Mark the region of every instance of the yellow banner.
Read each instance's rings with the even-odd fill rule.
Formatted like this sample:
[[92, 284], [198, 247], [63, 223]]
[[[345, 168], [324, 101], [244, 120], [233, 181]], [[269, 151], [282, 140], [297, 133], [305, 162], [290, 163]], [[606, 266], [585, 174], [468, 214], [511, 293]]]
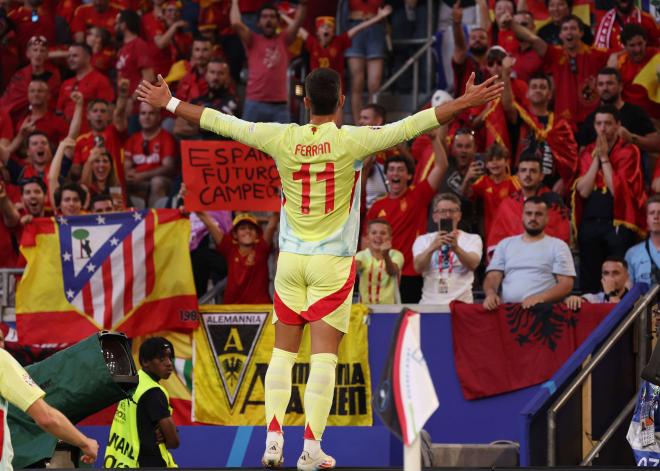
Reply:
[[[264, 398], [264, 381], [274, 342], [275, 329], [272, 323], [272, 305], [226, 305], [222, 306], [200, 306], [200, 324], [194, 335], [193, 421], [221, 425], [265, 425]], [[368, 348], [368, 327], [364, 322], [369, 310], [363, 305], [354, 305], [352, 309], [349, 332], [342, 341], [339, 350], [335, 393], [328, 423], [331, 426], [372, 426], [371, 387]], [[304, 425], [303, 397], [309, 372], [310, 343], [309, 334], [306, 327], [296, 364], [293, 370], [292, 396], [288, 407], [284, 425]]]

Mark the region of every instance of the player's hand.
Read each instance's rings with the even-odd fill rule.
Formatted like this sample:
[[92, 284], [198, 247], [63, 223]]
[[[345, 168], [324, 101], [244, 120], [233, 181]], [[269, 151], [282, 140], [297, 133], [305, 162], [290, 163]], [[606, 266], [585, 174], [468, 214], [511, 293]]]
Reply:
[[171, 92], [167, 84], [163, 79], [162, 75], [158, 74], [158, 80], [156, 84], [152, 84], [145, 80], [140, 83], [137, 88], [137, 97], [139, 101], [147, 103], [156, 108], [165, 108], [172, 96]]
[[543, 298], [539, 295], [533, 295], [526, 298], [521, 302], [521, 306], [525, 309], [529, 309], [536, 305], [541, 303], [543, 302]]
[[568, 308], [574, 311], [580, 310], [582, 302], [582, 298], [579, 296], [572, 295], [572, 296], [567, 297], [564, 302]]
[[468, 108], [480, 106], [501, 96], [504, 86], [503, 82], [496, 82], [499, 78], [496, 76], [492, 76], [479, 85], [474, 85], [475, 77], [474, 71], [468, 79], [465, 92], [459, 99], [464, 103], [466, 108]]
[[487, 310], [491, 311], [497, 309], [501, 303], [501, 301], [498, 295], [496, 294], [491, 294], [486, 296], [483, 303], [483, 307]]
[[85, 444], [82, 446], [80, 448], [84, 455], [81, 457], [81, 461], [86, 464], [91, 464], [95, 462], [98, 454], [98, 450], [99, 446], [96, 440], [85, 437]]
[[463, 14], [463, 10], [460, 5], [460, 0], [457, 0], [454, 4], [452, 8], [452, 22], [457, 25], [461, 25], [462, 24]]

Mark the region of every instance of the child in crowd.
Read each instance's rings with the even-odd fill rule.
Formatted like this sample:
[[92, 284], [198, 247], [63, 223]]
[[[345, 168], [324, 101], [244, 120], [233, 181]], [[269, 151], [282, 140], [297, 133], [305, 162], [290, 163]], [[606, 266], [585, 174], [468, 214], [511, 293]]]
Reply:
[[397, 250], [391, 248], [392, 244], [392, 229], [389, 223], [384, 218], [377, 218], [368, 222], [367, 231], [367, 244], [368, 248], [357, 253], [355, 257], [357, 270], [360, 275], [359, 290], [362, 302], [370, 304], [395, 304], [399, 302], [398, 279], [404, 260], [403, 254]]
[[271, 249], [274, 235], [280, 216], [273, 212], [264, 231], [255, 217], [248, 213], [238, 213], [234, 219], [231, 232], [228, 237], [206, 212], [197, 212], [198, 217], [206, 225], [218, 251], [225, 257], [228, 271], [227, 282], [223, 299], [223, 304], [271, 304], [272, 300], [269, 293], [269, 282], [268, 259]]

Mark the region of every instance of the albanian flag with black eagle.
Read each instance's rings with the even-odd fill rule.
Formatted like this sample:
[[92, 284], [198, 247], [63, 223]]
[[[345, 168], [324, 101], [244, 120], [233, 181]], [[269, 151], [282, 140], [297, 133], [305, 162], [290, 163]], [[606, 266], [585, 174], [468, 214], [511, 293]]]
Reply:
[[491, 396], [531, 386], [548, 380], [559, 369], [613, 308], [613, 304], [593, 304], [584, 302], [580, 310], [573, 311], [563, 303], [543, 303], [524, 310], [520, 304], [504, 304], [489, 312], [480, 304], [468, 304], [456, 301], [450, 304], [453, 345], [457, 375], [465, 398], [469, 400]]

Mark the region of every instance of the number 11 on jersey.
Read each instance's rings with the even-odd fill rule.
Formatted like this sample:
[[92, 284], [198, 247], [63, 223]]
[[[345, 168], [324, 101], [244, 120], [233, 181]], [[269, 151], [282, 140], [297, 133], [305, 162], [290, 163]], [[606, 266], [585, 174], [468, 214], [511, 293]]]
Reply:
[[334, 211], [335, 184], [334, 173], [334, 163], [319, 164], [318, 166], [323, 165], [324, 169], [314, 170], [309, 162], [301, 165], [300, 170], [293, 172], [292, 176], [294, 181], [300, 180], [302, 185], [302, 190], [301, 213], [304, 215], [310, 213], [311, 196], [312, 173], [316, 174], [315, 183], [325, 182], [325, 214]]

